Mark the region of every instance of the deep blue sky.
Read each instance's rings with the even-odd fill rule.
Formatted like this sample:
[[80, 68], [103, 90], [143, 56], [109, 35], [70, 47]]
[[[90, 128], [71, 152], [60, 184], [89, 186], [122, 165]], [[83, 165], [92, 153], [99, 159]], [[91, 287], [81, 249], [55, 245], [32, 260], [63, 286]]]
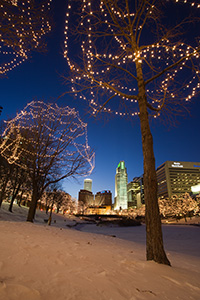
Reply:
[[[0, 118], [3, 120], [15, 116], [16, 112], [21, 110], [29, 102], [35, 99], [47, 101], [54, 100], [66, 91], [61, 75], [68, 73], [68, 66], [63, 57], [63, 50], [65, 13], [66, 1], [59, 0], [59, 5], [54, 16], [54, 23], [53, 31], [46, 37], [47, 47], [47, 53], [32, 53], [32, 57], [14, 70], [7, 74], [7, 77], [0, 78], [0, 88], [1, 92], [0, 105], [4, 107]], [[89, 145], [96, 150], [96, 160], [94, 172], [90, 177], [93, 181], [93, 193], [103, 190], [112, 190], [114, 200], [115, 173], [117, 166], [120, 160], [124, 160], [127, 168], [129, 182], [133, 177], [140, 176], [143, 172], [143, 161], [139, 120], [136, 116], [132, 121], [117, 117], [112, 117], [109, 121], [103, 114], [97, 119], [85, 115], [87, 109], [79, 100], [75, 100], [66, 95], [56, 103], [61, 105], [65, 104], [75, 108], [80, 111], [80, 115], [84, 121], [88, 122], [88, 133]], [[200, 104], [199, 97], [192, 100], [191, 107], [191, 112], [184, 118], [178, 118], [178, 122], [175, 127], [163, 124], [158, 120], [152, 122], [151, 127], [154, 140], [154, 146], [156, 162], [156, 168], [166, 160], [179, 161], [189, 161], [200, 162], [200, 140], [199, 136], [200, 126]], [[80, 178], [79, 183], [69, 180], [63, 183], [63, 188], [74, 197], [77, 197], [79, 191], [83, 186], [83, 182], [84, 178]]]

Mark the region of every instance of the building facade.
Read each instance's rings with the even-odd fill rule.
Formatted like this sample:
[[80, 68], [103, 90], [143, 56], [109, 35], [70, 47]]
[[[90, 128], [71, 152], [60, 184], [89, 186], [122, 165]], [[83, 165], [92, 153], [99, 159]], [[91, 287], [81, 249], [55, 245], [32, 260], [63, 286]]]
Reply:
[[183, 162], [167, 161], [158, 167], [156, 171], [157, 175], [158, 189], [158, 197], [162, 197], [161, 196], [169, 198], [173, 195], [178, 195], [186, 193], [191, 193], [191, 187], [200, 184], [200, 162]]
[[84, 179], [84, 190], [86, 190], [92, 192], [92, 179], [90, 179], [86, 178], [88, 179]]
[[127, 192], [128, 204], [128, 208], [139, 208], [143, 203], [144, 205], [144, 189], [143, 182], [143, 178], [142, 176], [140, 177], [136, 177], [132, 179], [134, 180], [127, 184]]
[[116, 170], [115, 181], [115, 197], [114, 210], [128, 209], [127, 188], [127, 172], [124, 161], [120, 161]]
[[78, 204], [80, 205], [89, 206], [94, 205], [94, 197], [93, 193], [87, 190], [81, 190], [79, 191], [78, 200]]
[[107, 190], [104, 191], [98, 192], [97, 192], [95, 196], [95, 206], [109, 206], [111, 210], [112, 204], [112, 195], [111, 191]]

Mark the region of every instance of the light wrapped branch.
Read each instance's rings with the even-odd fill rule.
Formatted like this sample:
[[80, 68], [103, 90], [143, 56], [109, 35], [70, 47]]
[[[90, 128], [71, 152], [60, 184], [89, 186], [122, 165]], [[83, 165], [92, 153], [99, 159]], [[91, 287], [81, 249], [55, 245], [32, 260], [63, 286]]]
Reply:
[[[170, 118], [172, 112], [176, 115], [185, 113], [187, 104], [200, 90], [200, 69], [199, 65], [200, 49], [198, 40], [187, 43], [184, 33], [187, 28], [200, 20], [198, 14], [192, 18], [185, 16], [179, 23], [171, 25], [164, 17], [165, 5], [170, 5], [164, 0], [160, 1], [138, 0], [133, 3], [129, 1], [116, 1], [104, 0], [100, 1], [82, 0], [82, 4], [77, 21], [74, 13], [75, 9], [72, 2], [69, 2], [66, 18], [65, 37], [66, 35], [64, 56], [67, 60], [71, 71], [70, 83], [73, 93], [88, 101], [94, 115], [101, 111], [118, 115], [139, 116], [138, 101], [138, 85], [140, 84], [136, 68], [141, 65], [146, 93], [146, 97], [150, 115], [156, 118], [162, 116]], [[200, 4], [189, 1], [177, 1], [171, 0], [169, 4], [188, 6], [194, 10], [200, 8]], [[73, 56], [73, 50], [76, 46], [80, 51], [81, 60], [77, 58], [77, 52]], [[76, 29], [67, 30], [71, 20], [76, 24]], [[119, 102], [123, 103], [124, 109], [119, 111]], [[77, 41], [73, 43], [75, 33], [78, 37]]]
[[41, 40], [42, 37], [51, 30], [49, 10], [50, 8], [50, 4], [52, 0], [46, 0], [41, 2], [37, 4], [37, 1], [31, 0], [26, 1], [20, 0], [0, 0], [0, 75], [5, 74], [10, 71], [14, 68], [19, 65], [29, 57], [32, 50], [45, 50], [45, 44]]
[[59, 107], [55, 104], [45, 103], [41, 101], [32, 101], [13, 119], [7, 122], [6, 128], [2, 136], [0, 147], [0, 153], [10, 164], [14, 164], [26, 170], [31, 178], [32, 200], [32, 205], [29, 212], [28, 221], [33, 221], [34, 216], [37, 203], [43, 192], [50, 184], [58, 182], [66, 178], [75, 178], [79, 176], [90, 174], [94, 167], [94, 161], [95, 155], [88, 144], [87, 131], [87, 124], [82, 121], [74, 108], [64, 107]]

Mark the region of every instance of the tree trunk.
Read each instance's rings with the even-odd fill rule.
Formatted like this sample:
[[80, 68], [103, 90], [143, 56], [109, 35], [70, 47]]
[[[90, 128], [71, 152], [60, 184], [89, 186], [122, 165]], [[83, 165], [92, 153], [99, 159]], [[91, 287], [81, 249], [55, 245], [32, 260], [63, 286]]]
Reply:
[[49, 206], [47, 204], [46, 207], [46, 214], [48, 215]]
[[0, 196], [0, 208], [3, 201], [6, 189], [9, 179], [9, 175], [7, 175], [3, 184], [2, 185]]
[[137, 67], [138, 85], [139, 92], [138, 95], [139, 96], [138, 101], [140, 113], [140, 124], [141, 128], [142, 142], [144, 165], [144, 173], [143, 177], [144, 183], [144, 195], [146, 211], [145, 215], [146, 229], [146, 252], [147, 260], [153, 260], [162, 264], [171, 265], [165, 253], [163, 245], [163, 240], [162, 233], [161, 222], [158, 203], [157, 192], [157, 180], [155, 166], [155, 160], [153, 148], [153, 140], [152, 135], [150, 129], [148, 116], [146, 94], [141, 65], [138, 63]]
[[30, 206], [28, 213], [27, 220], [29, 222], [33, 222], [35, 215], [37, 204], [38, 199], [39, 199], [38, 195], [38, 191], [36, 185], [34, 185], [33, 188], [32, 194], [32, 198]]
[[9, 207], [9, 211], [12, 212], [12, 209], [14, 201], [20, 189], [21, 185], [21, 183], [19, 183], [17, 189], [14, 188], [13, 191], [12, 197]]
[[48, 224], [50, 227], [52, 220], [52, 214], [53, 206], [53, 202], [51, 206], [50, 215], [48, 220]]
[[11, 165], [8, 164], [9, 171], [8, 172], [6, 175], [6, 178], [5, 176], [4, 181], [2, 185], [0, 196], [0, 208], [3, 201], [7, 186], [8, 183], [10, 179], [11, 175], [13, 169]]

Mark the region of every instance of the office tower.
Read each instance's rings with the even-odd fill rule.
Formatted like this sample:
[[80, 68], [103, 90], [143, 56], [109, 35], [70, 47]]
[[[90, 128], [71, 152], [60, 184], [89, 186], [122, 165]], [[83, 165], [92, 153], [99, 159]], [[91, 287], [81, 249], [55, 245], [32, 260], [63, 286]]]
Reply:
[[95, 198], [95, 205], [98, 206], [110, 206], [110, 210], [111, 209], [112, 203], [112, 195], [111, 191], [103, 190], [105, 191], [98, 192], [96, 193]]
[[86, 190], [92, 192], [92, 179], [85, 179], [84, 182], [84, 190]]
[[81, 190], [79, 191], [78, 200], [79, 206], [80, 204], [82, 205], [89, 206], [94, 205], [94, 197], [93, 193], [89, 191], [84, 189], [85, 190]]
[[173, 195], [178, 195], [191, 192], [191, 187], [200, 184], [200, 162], [181, 162], [167, 161], [158, 167], [156, 171], [157, 175], [158, 189], [158, 197], [162, 196], [166, 197], [170, 197]]
[[115, 181], [115, 200], [114, 209], [117, 210], [126, 209], [128, 208], [127, 189], [127, 172], [124, 161], [120, 161], [116, 170]]
[[138, 179], [134, 178], [131, 182], [127, 184], [127, 190], [128, 204], [128, 208], [138, 208], [143, 204], [142, 201], [144, 195], [141, 184], [141, 181], [139, 181], [139, 177], [136, 178]]

